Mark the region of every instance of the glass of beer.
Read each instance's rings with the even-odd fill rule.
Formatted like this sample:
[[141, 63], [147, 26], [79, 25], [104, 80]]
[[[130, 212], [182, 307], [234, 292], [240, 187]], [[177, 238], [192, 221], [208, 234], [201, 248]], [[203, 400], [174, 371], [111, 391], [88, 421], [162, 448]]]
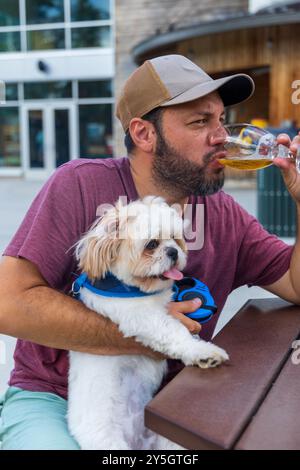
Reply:
[[276, 137], [265, 129], [260, 128], [249, 124], [233, 124], [231, 125], [226, 125], [225, 128], [227, 135], [225, 139], [224, 147], [226, 151], [226, 157], [218, 159], [221, 164], [232, 168], [244, 170], [254, 170], [263, 168], [272, 165], [274, 158], [278, 157], [291, 159], [295, 162], [298, 173], [300, 173], [300, 145], [298, 148], [296, 158], [287, 147], [276, 142]]

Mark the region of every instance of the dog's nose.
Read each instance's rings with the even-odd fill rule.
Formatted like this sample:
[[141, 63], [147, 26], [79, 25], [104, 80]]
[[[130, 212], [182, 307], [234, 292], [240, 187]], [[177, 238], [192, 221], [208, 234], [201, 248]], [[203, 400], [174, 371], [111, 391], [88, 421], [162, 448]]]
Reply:
[[170, 247], [169, 247], [166, 252], [168, 257], [169, 257], [175, 262], [177, 261], [178, 257], [178, 250], [176, 248]]

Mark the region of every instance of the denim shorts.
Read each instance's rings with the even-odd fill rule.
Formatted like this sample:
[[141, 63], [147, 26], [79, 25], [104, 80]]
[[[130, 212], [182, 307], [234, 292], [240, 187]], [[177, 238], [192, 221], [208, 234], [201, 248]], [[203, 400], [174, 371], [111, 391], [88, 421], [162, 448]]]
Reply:
[[72, 436], [69, 434], [66, 417], [67, 409], [67, 401], [55, 394], [44, 392], [35, 392], [23, 390], [15, 387], [10, 387], [2, 398], [0, 396], [0, 445], [2, 450], [80, 450], [79, 446]]

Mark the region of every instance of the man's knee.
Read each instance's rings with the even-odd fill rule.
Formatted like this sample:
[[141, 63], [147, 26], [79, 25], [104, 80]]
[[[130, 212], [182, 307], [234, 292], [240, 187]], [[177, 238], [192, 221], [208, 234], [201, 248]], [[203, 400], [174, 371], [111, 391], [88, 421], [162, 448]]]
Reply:
[[68, 429], [66, 417], [67, 407], [67, 402], [61, 398], [52, 394], [41, 392], [32, 392], [13, 388], [8, 390], [3, 405], [0, 422], [0, 441], [2, 441], [1, 449], [6, 450], [79, 450], [80, 448], [76, 441], [70, 434]]

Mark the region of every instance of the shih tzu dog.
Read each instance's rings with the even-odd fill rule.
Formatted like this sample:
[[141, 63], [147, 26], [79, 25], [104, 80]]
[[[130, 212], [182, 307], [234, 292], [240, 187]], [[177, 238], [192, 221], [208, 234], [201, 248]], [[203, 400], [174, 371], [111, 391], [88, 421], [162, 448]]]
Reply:
[[[167, 306], [172, 299], [172, 284], [183, 277], [181, 271], [186, 265], [187, 251], [183, 237], [184, 223], [180, 212], [158, 197], [149, 196], [125, 205], [119, 201], [94, 223], [91, 228], [76, 245], [75, 253], [83, 274], [79, 277], [76, 289], [85, 305], [114, 322], [125, 337], [133, 337], [142, 344], [171, 358], [178, 359], [188, 366], [193, 365], [204, 368], [216, 366], [229, 358], [226, 352], [220, 348], [191, 335], [185, 326], [168, 313]], [[154, 449], [180, 449], [178, 445], [144, 427], [144, 407], [150, 401], [160, 385], [167, 368], [166, 360], [159, 361], [143, 355], [102, 356], [70, 351], [68, 419], [69, 430], [83, 449], [105, 450]]]

